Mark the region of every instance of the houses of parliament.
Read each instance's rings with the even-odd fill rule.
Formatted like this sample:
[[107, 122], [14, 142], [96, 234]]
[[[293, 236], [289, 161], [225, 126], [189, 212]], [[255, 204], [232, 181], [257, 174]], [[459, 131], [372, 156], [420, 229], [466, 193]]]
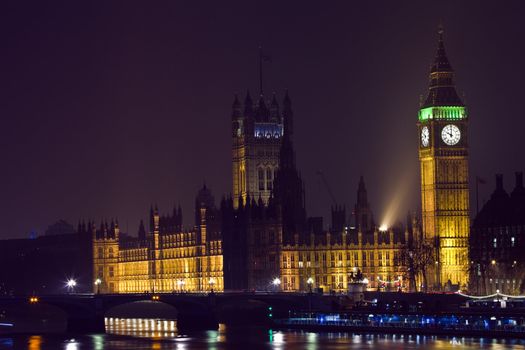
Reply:
[[[442, 289], [446, 284], [460, 288], [467, 284], [469, 226], [467, 116], [465, 107], [455, 90], [452, 69], [446, 56], [441, 32], [436, 57], [431, 67], [428, 94], [420, 108], [417, 129], [421, 170], [421, 214], [407, 214], [406, 223], [380, 230], [374, 219], [368, 198], [365, 180], [361, 177], [357, 186], [357, 201], [350, 212], [341, 206], [332, 207], [329, 229], [325, 231], [322, 218], [308, 217], [305, 207], [305, 187], [296, 163], [294, 144], [294, 114], [288, 91], [280, 102], [274, 94], [270, 99], [262, 94], [254, 101], [248, 92], [242, 102], [236, 96], [232, 105], [231, 122], [232, 154], [232, 195], [216, 202], [211, 190], [204, 185], [195, 196], [194, 227], [188, 229], [183, 226], [183, 214], [179, 207], [166, 214], [152, 206], [147, 222], [141, 222], [137, 238], [121, 234], [118, 222], [89, 223], [80, 225], [80, 231], [92, 235], [93, 287], [96, 293], [144, 293], [218, 291], [236, 290], [305, 291], [346, 292], [352, 282], [360, 282], [375, 290], [411, 290], [425, 282], [430, 286]], [[409, 256], [424, 241], [432, 247], [432, 263], [424, 278], [411, 265]]]

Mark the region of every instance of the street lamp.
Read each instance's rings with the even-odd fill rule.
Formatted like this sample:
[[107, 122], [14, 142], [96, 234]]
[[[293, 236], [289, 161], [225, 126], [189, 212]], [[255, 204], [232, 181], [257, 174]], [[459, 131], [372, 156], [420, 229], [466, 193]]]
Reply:
[[66, 287], [67, 287], [69, 292], [73, 292], [74, 290], [74, 288], [77, 284], [76, 280], [72, 278], [69, 278], [66, 283]]
[[307, 280], [307, 283], [309, 288], [309, 292], [312, 293], [312, 286], [314, 282], [313, 278], [311, 277], [310, 276]]
[[96, 285], [97, 293], [98, 294], [100, 294], [100, 285], [102, 282], [103, 281], [99, 278], [97, 278], [94, 283]]
[[210, 278], [208, 282], [208, 283], [210, 287], [211, 292], [213, 293], [213, 287], [215, 283], [215, 279], [214, 278]]
[[272, 283], [276, 289], [277, 292], [281, 283], [281, 281], [277, 276], [272, 282]]
[[183, 286], [185, 285], [185, 281], [183, 279], [179, 279], [177, 282], [178, 287], [179, 285], [180, 292], [184, 291], [183, 290]]

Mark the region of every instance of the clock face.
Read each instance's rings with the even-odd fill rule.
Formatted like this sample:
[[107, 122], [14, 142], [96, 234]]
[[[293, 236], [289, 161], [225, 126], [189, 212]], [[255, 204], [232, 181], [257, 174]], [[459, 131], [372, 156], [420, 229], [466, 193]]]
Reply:
[[421, 142], [423, 147], [427, 147], [429, 144], [429, 139], [430, 135], [429, 130], [427, 126], [424, 126], [421, 130]]
[[451, 146], [456, 144], [460, 141], [461, 135], [460, 129], [456, 126], [456, 125], [451, 124], [447, 125], [442, 129], [441, 136], [444, 143]]

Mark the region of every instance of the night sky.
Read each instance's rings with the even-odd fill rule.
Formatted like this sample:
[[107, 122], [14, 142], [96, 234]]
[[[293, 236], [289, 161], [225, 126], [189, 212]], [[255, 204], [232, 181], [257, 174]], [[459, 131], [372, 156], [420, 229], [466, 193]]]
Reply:
[[288, 88], [295, 113], [295, 145], [299, 168], [305, 181], [308, 215], [328, 217], [332, 201], [316, 173], [322, 170], [339, 203], [354, 204], [359, 176], [364, 175], [377, 222], [401, 182], [412, 190], [404, 203], [413, 209], [418, 206], [419, 179], [416, 122], [420, 96], [427, 92], [428, 72], [436, 50], [438, 23], [444, 23], [446, 52], [456, 73], [457, 92], [465, 94], [470, 116], [470, 151], [471, 195], [473, 199], [475, 174], [490, 181], [482, 189], [480, 197], [487, 199], [493, 189], [493, 174], [503, 172], [507, 189], [513, 186], [513, 171], [525, 169], [523, 98], [525, 94], [525, 4], [521, 1], [492, 2], [474, 1], [351, 1], [306, 3], [302, 1], [227, 2], [211, 1], [86, 2], [85, 8], [75, 1], [62, 5], [48, 2], [25, 3], [13, 1], [2, 3], [0, 10], [0, 89], [0, 160], [0, 238], [27, 237], [32, 230], [40, 234], [57, 219], [65, 219], [75, 225], [80, 218], [95, 219], [118, 217], [122, 229], [136, 235], [139, 220], [146, 217], [151, 203], [158, 203], [161, 212], [171, 211], [174, 204], [182, 204], [186, 225], [192, 225], [194, 196], [204, 180], [218, 199], [231, 191], [231, 106], [235, 92], [243, 98], [248, 87], [256, 96], [258, 88], [258, 45], [273, 59], [265, 65], [265, 92], [276, 92], [280, 100]]

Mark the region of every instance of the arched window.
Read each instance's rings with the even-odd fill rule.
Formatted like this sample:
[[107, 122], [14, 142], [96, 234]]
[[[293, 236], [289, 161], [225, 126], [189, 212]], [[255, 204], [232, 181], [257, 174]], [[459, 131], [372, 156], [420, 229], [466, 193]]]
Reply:
[[267, 168], [266, 179], [266, 189], [268, 190], [272, 190], [273, 188], [273, 172], [271, 168]]
[[258, 171], [258, 187], [260, 191], [264, 190], [264, 171], [261, 167]]
[[99, 247], [98, 250], [98, 258], [101, 259], [103, 258], [103, 248]]
[[109, 258], [113, 258], [113, 249], [111, 246], [109, 249], [109, 253], [108, 254]]

